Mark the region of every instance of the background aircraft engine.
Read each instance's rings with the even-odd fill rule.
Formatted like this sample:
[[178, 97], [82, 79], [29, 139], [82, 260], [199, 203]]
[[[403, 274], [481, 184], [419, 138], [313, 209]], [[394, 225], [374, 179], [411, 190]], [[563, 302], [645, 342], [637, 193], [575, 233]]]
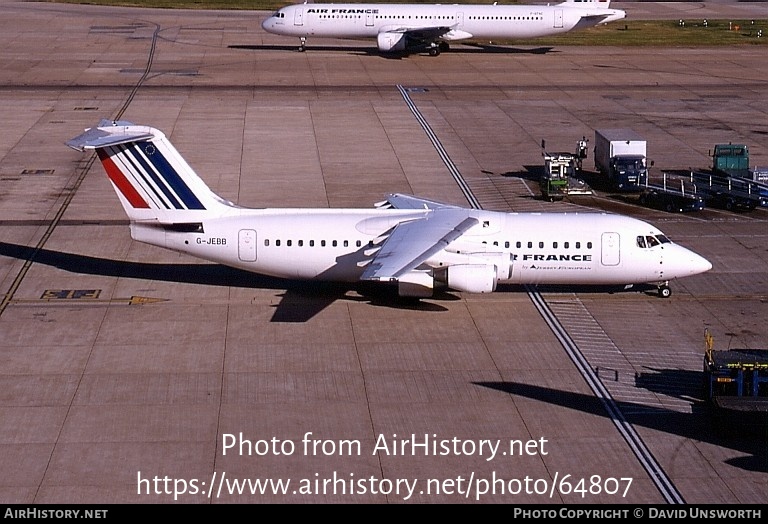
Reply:
[[449, 288], [459, 291], [474, 293], [486, 293], [494, 291], [497, 285], [497, 270], [495, 265], [491, 265], [469, 264], [470, 265], [455, 265], [447, 268], [447, 284]]
[[377, 35], [377, 41], [378, 49], [383, 52], [404, 51], [406, 48], [407, 39], [405, 34], [394, 32], [382, 32]]

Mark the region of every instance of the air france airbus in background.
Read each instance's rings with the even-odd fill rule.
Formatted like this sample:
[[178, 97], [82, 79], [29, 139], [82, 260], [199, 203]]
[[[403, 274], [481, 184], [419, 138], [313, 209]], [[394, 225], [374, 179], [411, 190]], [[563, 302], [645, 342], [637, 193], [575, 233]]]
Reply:
[[506, 213], [465, 208], [401, 194], [392, 194], [375, 208], [349, 209], [247, 209], [216, 196], [185, 161], [160, 130], [127, 122], [104, 120], [66, 143], [77, 151], [95, 150], [128, 216], [133, 239], [233, 267], [275, 277], [346, 282], [377, 281], [396, 285], [401, 296], [428, 298], [436, 287], [474, 293], [494, 292], [498, 283], [531, 284], [617, 284], [658, 283], [660, 296], [670, 296], [668, 281], [708, 271], [712, 266], [706, 259], [671, 241], [653, 225], [628, 217], [602, 213]]
[[449, 42], [470, 39], [515, 39], [548, 36], [607, 23], [625, 18], [625, 11], [609, 8], [610, 0], [568, 0], [555, 5], [480, 5], [458, 4], [445, 5], [411, 4], [330, 4], [304, 3], [281, 8], [263, 22], [262, 27], [269, 33], [300, 37], [300, 51], [304, 51], [307, 37], [325, 37], [359, 39], [376, 38], [379, 51], [386, 52], [427, 51], [434, 56], [447, 49]]

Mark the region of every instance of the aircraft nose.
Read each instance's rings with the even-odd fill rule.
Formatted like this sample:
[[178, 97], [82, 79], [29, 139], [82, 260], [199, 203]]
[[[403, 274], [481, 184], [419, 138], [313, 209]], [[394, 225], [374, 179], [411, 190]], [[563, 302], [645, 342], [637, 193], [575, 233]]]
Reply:
[[689, 276], [707, 272], [712, 268], [712, 264], [706, 259], [698, 254], [686, 249], [684, 255], [678, 259], [680, 263], [678, 268], [680, 276]]
[[712, 264], [706, 259], [694, 253], [692, 253], [693, 256], [690, 262], [691, 274], [696, 274], [703, 273], [712, 269]]
[[699, 274], [708, 271], [712, 268], [712, 264], [705, 258], [679, 245], [667, 244], [665, 248], [666, 255], [664, 257], [663, 268], [664, 266], [663, 276], [667, 279], [681, 278]]

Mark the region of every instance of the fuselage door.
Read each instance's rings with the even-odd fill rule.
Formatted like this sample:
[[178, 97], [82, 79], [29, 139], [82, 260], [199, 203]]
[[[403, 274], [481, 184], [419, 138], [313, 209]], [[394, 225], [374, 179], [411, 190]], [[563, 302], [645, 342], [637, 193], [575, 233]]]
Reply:
[[256, 230], [244, 229], [239, 231], [238, 236], [238, 256], [241, 261], [249, 262], [253, 262], [257, 260], [256, 245], [257, 234], [256, 236]]
[[462, 29], [464, 24], [464, 16], [463, 12], [457, 12], [456, 17], [456, 21], [455, 27], [458, 29]]
[[605, 266], [617, 266], [620, 262], [620, 237], [618, 233], [612, 232], [607, 232], [602, 234], [601, 247], [601, 263]]
[[365, 22], [366, 27], [373, 27], [374, 25], [374, 15], [371, 11], [373, 10], [367, 10], [367, 11], [365, 15], [365, 19], [366, 23]]
[[554, 28], [563, 28], [563, 10], [561, 9], [556, 9], [554, 12]]
[[303, 8], [299, 8], [295, 10], [294, 21], [294, 25], [297, 26], [303, 26]]

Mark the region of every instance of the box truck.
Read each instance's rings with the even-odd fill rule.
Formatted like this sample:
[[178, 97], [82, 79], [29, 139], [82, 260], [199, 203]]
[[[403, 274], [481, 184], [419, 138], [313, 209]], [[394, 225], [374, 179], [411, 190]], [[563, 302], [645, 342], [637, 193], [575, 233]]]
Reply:
[[619, 191], [640, 191], [647, 183], [648, 177], [647, 154], [647, 147], [646, 140], [630, 129], [603, 129], [595, 131], [594, 161], [596, 170], [606, 179], [607, 185]]

